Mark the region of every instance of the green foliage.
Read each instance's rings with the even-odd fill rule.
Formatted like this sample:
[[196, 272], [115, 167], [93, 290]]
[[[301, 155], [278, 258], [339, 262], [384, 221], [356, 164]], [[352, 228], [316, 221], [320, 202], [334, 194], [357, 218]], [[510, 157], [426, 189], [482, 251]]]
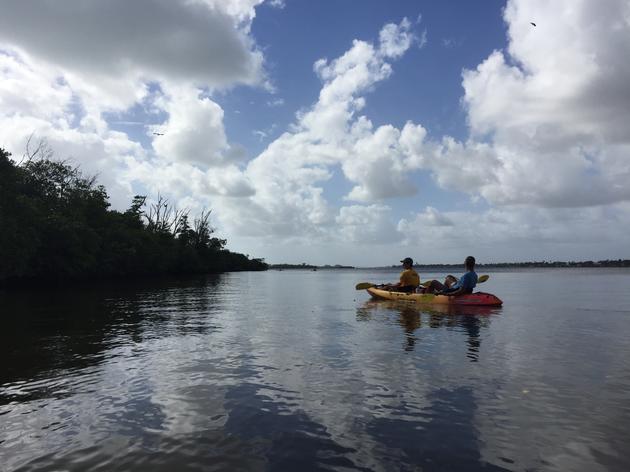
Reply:
[[210, 212], [206, 211], [190, 225], [188, 211], [178, 211], [170, 207], [167, 201], [159, 197], [157, 203], [146, 209], [146, 196], [136, 196], [126, 212], [110, 210], [106, 189], [65, 162], [53, 160], [50, 151], [31, 154], [23, 163], [15, 164], [10, 158], [10, 154], [0, 147], [0, 282], [20, 281], [33, 279], [48, 280], [169, 274], [200, 273], [236, 270], [265, 270], [268, 266], [261, 260], [252, 260], [241, 254], [232, 253], [224, 249], [226, 241], [213, 236], [214, 230], [209, 223]]

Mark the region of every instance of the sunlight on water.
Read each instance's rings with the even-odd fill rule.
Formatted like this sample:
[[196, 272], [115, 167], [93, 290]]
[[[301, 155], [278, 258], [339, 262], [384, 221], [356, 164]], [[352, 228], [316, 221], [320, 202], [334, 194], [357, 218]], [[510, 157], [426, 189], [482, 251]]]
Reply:
[[[0, 385], [0, 461], [4, 470], [264, 470], [629, 470], [630, 378], [630, 317], [629, 272], [609, 270], [542, 270], [525, 272], [495, 272], [481, 288], [504, 299], [504, 307], [447, 311], [408, 303], [377, 302], [353, 288], [356, 282], [394, 280], [396, 273], [356, 271], [238, 273], [198, 279], [48, 291], [0, 293], [3, 319]], [[420, 274], [425, 278], [443, 274]]]

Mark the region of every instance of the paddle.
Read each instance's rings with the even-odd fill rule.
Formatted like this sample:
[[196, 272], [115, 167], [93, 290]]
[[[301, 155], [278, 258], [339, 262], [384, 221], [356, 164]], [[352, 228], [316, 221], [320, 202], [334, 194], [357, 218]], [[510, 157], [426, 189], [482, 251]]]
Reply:
[[[378, 285], [372, 283], [366, 282], [361, 282], [363, 283], [358, 283], [355, 287], [356, 290], [364, 290], [370, 288], [375, 287]], [[488, 280], [489, 279], [489, 275], [481, 275], [478, 279], [477, 284], [482, 283]], [[432, 281], [430, 280], [421, 284], [422, 286], [427, 287]]]

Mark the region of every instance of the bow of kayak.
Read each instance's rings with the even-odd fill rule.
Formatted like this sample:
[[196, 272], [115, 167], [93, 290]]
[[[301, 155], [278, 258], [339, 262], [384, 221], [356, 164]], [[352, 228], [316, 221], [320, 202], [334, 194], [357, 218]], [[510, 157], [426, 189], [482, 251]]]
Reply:
[[456, 296], [457, 297], [442, 295], [414, 293], [395, 292], [371, 287], [366, 290], [371, 296], [378, 299], [389, 300], [411, 301], [423, 304], [448, 305], [467, 306], [501, 306], [502, 302], [499, 298], [492, 294], [481, 292]]

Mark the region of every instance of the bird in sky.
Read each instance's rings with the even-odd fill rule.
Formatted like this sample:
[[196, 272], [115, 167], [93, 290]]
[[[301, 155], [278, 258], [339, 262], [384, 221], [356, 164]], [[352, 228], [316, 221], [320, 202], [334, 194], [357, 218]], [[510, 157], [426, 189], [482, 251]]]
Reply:
[[536, 23], [532, 22], [530, 22], [531, 25], [535, 27], [537, 26]]
[[164, 133], [153, 132], [153, 135], [160, 136], [164, 136]]

